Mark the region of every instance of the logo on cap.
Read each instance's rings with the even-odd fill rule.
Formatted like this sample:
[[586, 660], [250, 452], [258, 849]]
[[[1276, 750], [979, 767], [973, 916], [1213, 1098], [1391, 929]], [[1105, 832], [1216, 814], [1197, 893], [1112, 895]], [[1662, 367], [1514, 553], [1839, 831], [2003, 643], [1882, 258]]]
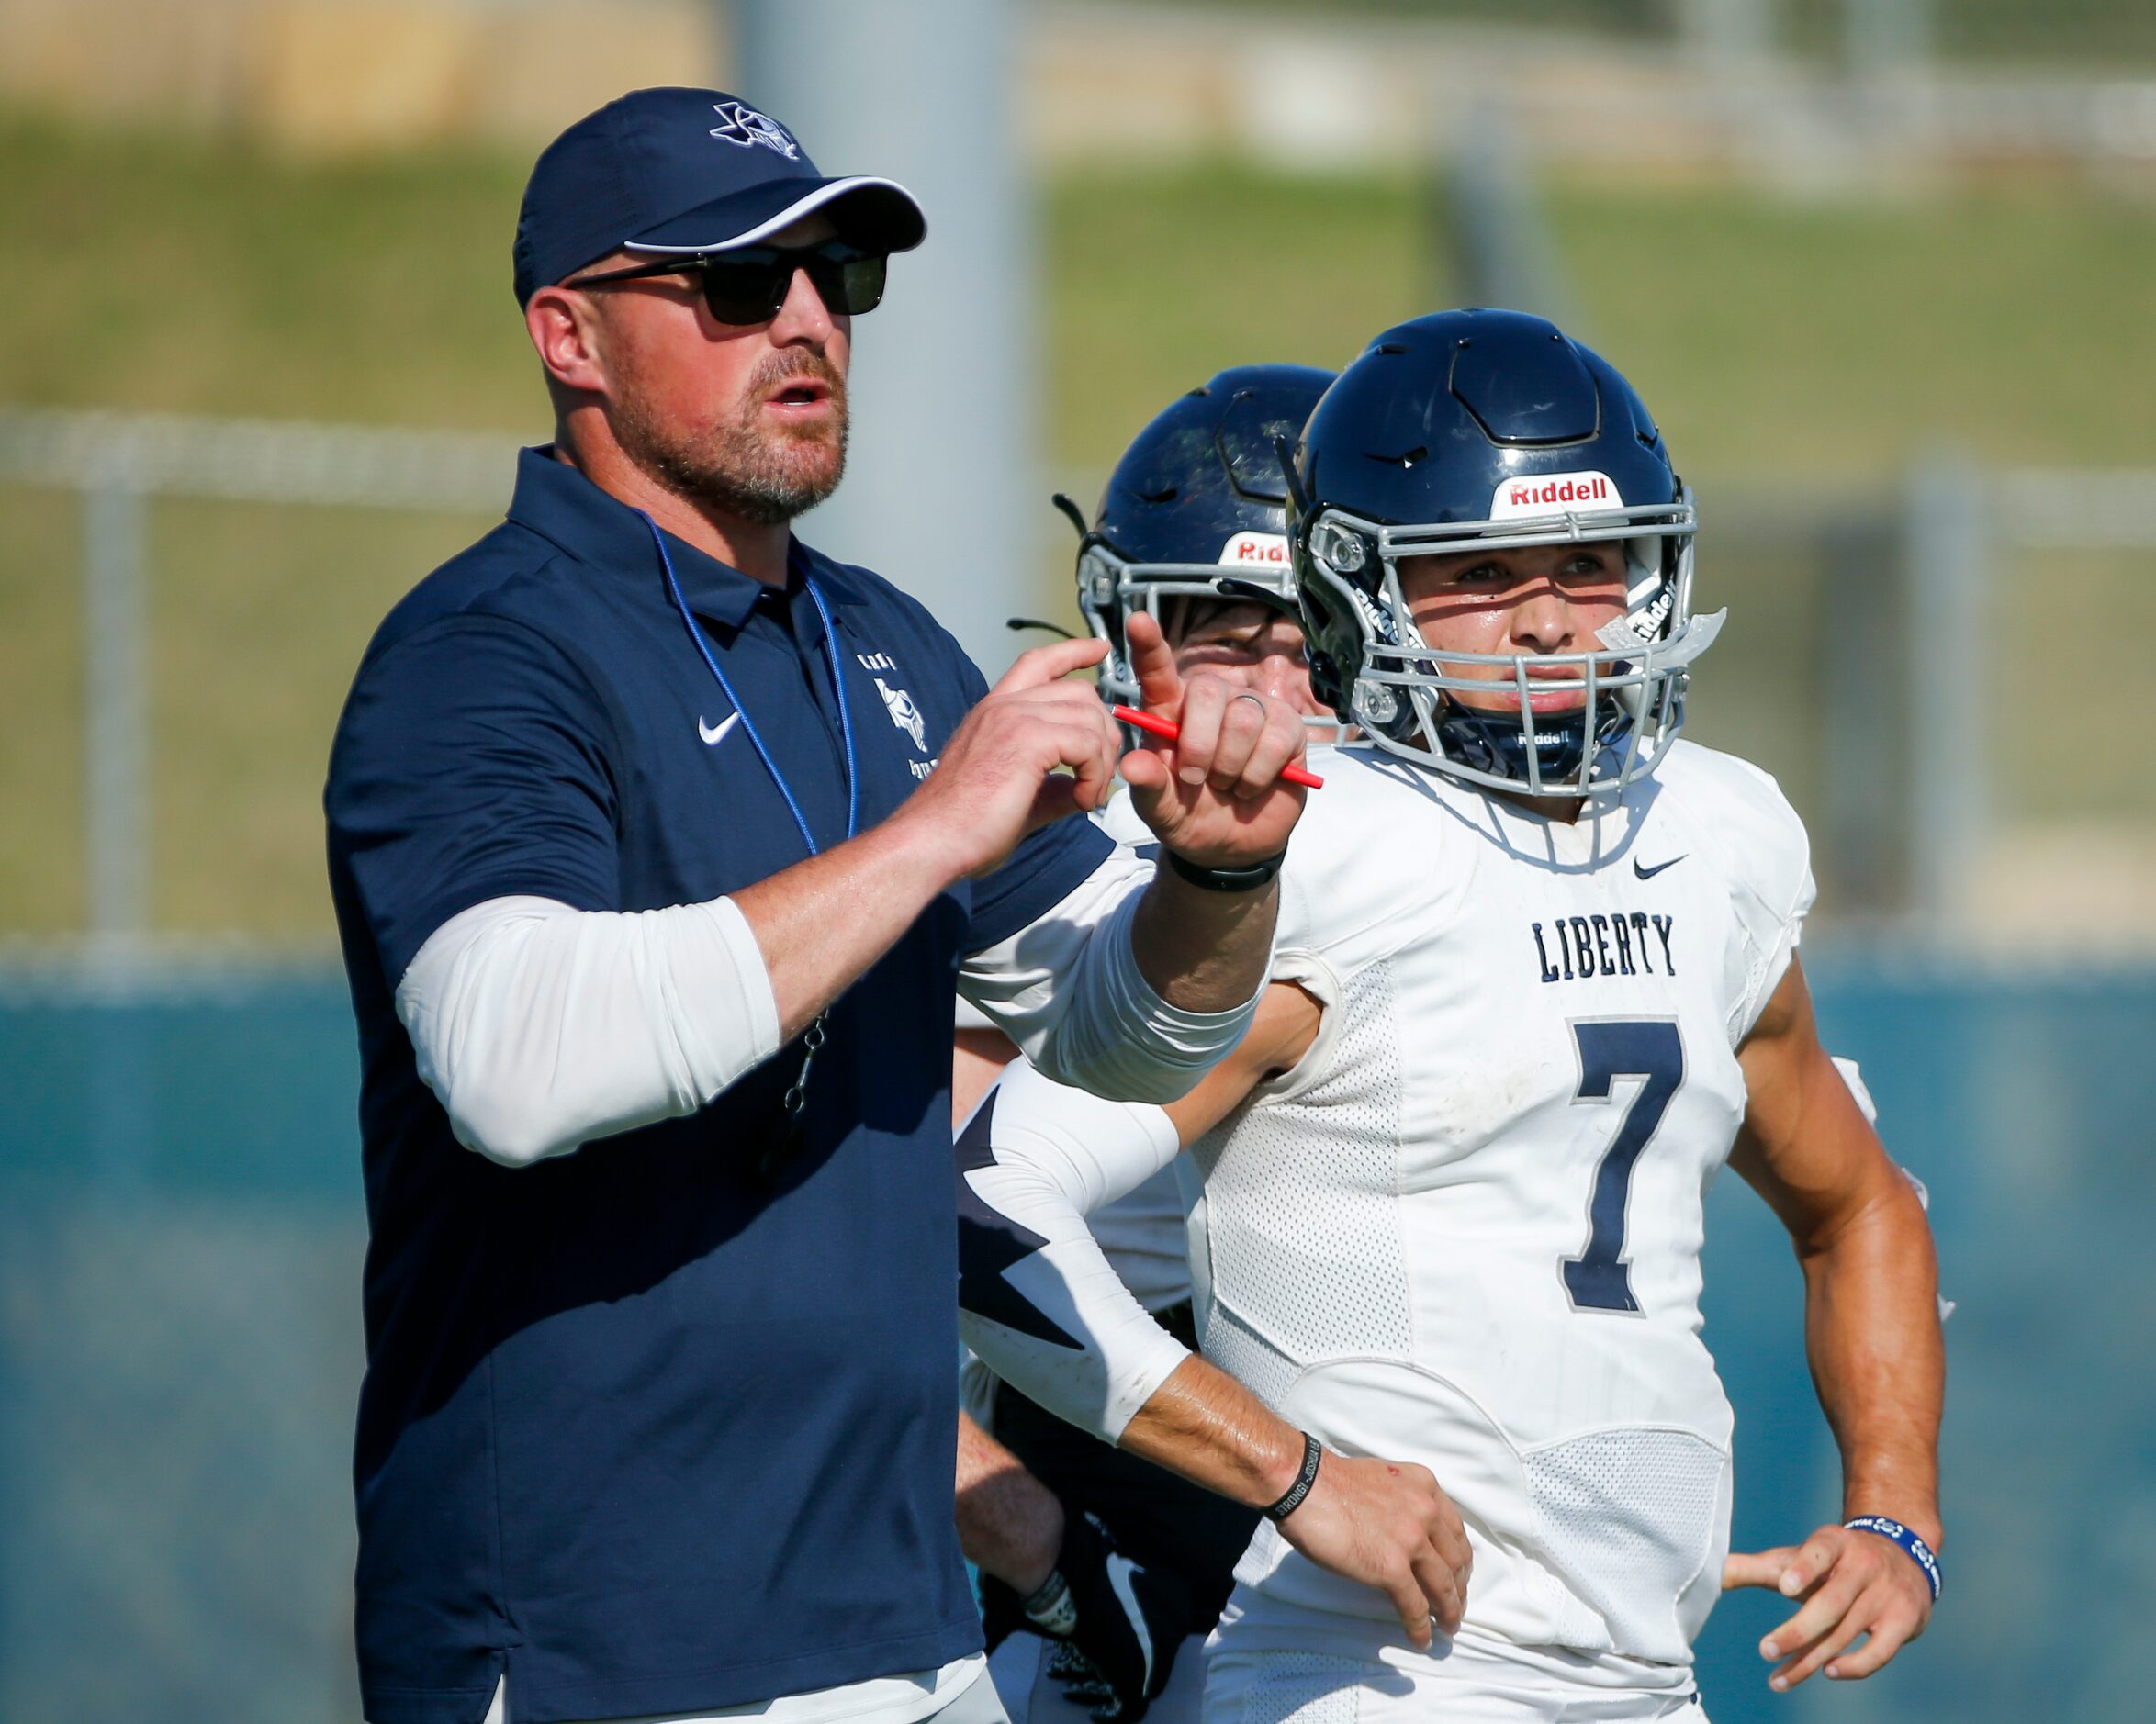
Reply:
[[1498, 520], [1552, 513], [1580, 512], [1622, 509], [1624, 503], [1614, 483], [1600, 471], [1589, 470], [1509, 480], [1498, 487], [1492, 499], [1489, 519]]
[[713, 106], [725, 123], [711, 129], [710, 136], [745, 149], [760, 143], [793, 162], [800, 159], [799, 150], [786, 131], [769, 117], [736, 100]]

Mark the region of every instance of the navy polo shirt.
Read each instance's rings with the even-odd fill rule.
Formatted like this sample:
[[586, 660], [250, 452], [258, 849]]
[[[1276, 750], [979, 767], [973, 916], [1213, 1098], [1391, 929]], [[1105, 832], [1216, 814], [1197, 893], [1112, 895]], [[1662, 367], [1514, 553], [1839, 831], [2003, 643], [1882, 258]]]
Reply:
[[[372, 1724], [477, 1720], [506, 1664], [518, 1720], [593, 1719], [723, 1707], [942, 1664], [982, 1644], [953, 1526], [956, 1203], [948, 1096], [955, 967], [1045, 913], [1106, 859], [1109, 844], [1085, 821], [1037, 833], [995, 876], [948, 890], [835, 1005], [808, 1096], [805, 1148], [772, 1178], [757, 1169], [779, 1096], [800, 1065], [795, 1043], [702, 1111], [516, 1170], [458, 1145], [393, 1008], [397, 982], [429, 935], [464, 908], [509, 894], [541, 894], [580, 909], [632, 911], [712, 900], [804, 859], [796, 822], [671, 603], [646, 522], [545, 451], [525, 451], [506, 523], [424, 580], [387, 618], [365, 655], [335, 737], [326, 793], [331, 876], [363, 1052], [362, 1130], [371, 1237], [364, 1289], [369, 1359], [357, 1429], [357, 1644]], [[862, 830], [899, 806], [985, 684], [925, 609], [877, 577], [795, 546], [783, 594], [669, 538], [684, 599], [825, 848], [846, 834], [843, 726], [811, 581], [827, 602], [856, 746]]]

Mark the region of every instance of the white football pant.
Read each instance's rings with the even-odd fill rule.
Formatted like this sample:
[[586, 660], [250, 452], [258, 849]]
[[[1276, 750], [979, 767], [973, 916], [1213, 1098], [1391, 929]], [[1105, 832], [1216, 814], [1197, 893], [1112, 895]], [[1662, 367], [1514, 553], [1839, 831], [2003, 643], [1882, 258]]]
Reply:
[[1708, 1724], [1697, 1694], [1670, 1695], [1559, 1684], [1534, 1672], [1486, 1658], [1422, 1660], [1412, 1669], [1372, 1660], [1298, 1651], [1216, 1651], [1207, 1667], [1203, 1716], [1206, 1724]]

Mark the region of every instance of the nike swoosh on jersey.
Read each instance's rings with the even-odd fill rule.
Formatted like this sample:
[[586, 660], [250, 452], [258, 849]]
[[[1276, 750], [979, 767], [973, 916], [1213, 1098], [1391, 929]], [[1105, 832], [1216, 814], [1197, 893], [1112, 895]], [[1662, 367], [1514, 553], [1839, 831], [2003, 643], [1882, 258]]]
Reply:
[[706, 745], [717, 745], [739, 720], [740, 712], [735, 711], [714, 727], [707, 725], [699, 716], [698, 726], [700, 736]]
[[1645, 880], [1684, 860], [1689, 852], [1650, 868], [1643, 866], [1639, 859], [1634, 857], [1633, 863], [1634, 871], [1639, 879]]

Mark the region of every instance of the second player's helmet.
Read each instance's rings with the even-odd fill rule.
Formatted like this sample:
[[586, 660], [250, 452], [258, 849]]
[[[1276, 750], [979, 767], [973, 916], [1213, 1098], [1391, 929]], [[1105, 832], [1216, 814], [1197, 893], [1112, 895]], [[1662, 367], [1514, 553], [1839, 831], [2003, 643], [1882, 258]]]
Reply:
[[[1309, 418], [1297, 453], [1293, 563], [1316, 691], [1380, 747], [1477, 784], [1533, 794], [1584, 795], [1611, 791], [1650, 773], [1680, 729], [1689, 667], [1719, 632], [1724, 613], [1695, 617], [1690, 609], [1694, 510], [1650, 416], [1629, 383], [1603, 360], [1541, 319], [1496, 309], [1427, 315], [1387, 330], [1346, 369]], [[1526, 658], [1431, 651], [1417, 630], [1402, 595], [1397, 564], [1406, 557], [1622, 540], [1628, 562], [1627, 612], [1600, 631], [1600, 650], [1534, 658], [1537, 672], [1568, 671], [1566, 680], [1536, 682], [1535, 693], [1579, 692], [1578, 709], [1537, 716], [1527, 696]], [[1461, 703], [1454, 694], [1489, 693], [1492, 668], [1520, 693], [1518, 711], [1492, 712]]]
[[1275, 445], [1297, 435], [1335, 374], [1292, 364], [1259, 364], [1226, 369], [1156, 414], [1132, 442], [1109, 476], [1093, 525], [1083, 533], [1077, 567], [1080, 609], [1093, 635], [1107, 642], [1110, 655], [1098, 672], [1102, 698], [1112, 702], [1140, 703], [1129, 656], [1126, 625], [1133, 610], [1160, 614], [1161, 600], [1179, 595], [1211, 599], [1262, 599], [1293, 611], [1286, 526], [1286, 486]]

